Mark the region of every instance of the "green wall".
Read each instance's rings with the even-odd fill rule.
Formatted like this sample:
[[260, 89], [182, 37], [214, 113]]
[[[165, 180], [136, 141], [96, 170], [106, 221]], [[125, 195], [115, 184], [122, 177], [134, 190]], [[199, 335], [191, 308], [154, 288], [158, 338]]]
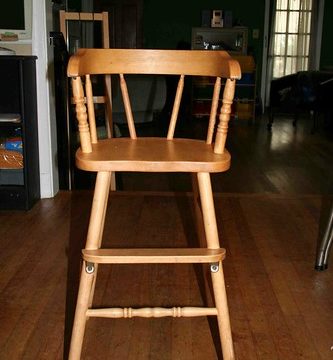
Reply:
[[[249, 37], [248, 41], [249, 47], [253, 49], [253, 53], [257, 64], [258, 84], [259, 85], [261, 70], [263, 43], [265, 1], [261, 0], [243, 1], [245, 0], [226, 0], [222, 1], [206, 0], [183, 1], [179, 0], [158, 1], [154, 0], [144, 0], [143, 18], [144, 48], [175, 49], [179, 41], [191, 42], [191, 28], [201, 26], [201, 11], [205, 9], [214, 9], [231, 10], [233, 14], [233, 19], [238, 20], [242, 25], [249, 27]], [[259, 29], [259, 39], [252, 39], [252, 29]]]
[[333, 22], [332, 18], [333, 12], [333, 0], [325, 0], [324, 17], [323, 26], [322, 39], [322, 43], [321, 56], [320, 65], [321, 69], [328, 67], [332, 69], [333, 65]]
[[[264, 1], [260, 0], [245, 1], [243, 0], [225, 0], [222, 7], [221, 1], [207, 0], [194, 0], [191, 2], [184, 2], [177, 0], [160, 1], [152, 0], [144, 0], [143, 22], [145, 39], [144, 46], [154, 48], [175, 48], [179, 40], [191, 41], [191, 27], [201, 26], [201, 10], [206, 9], [216, 9], [231, 10], [233, 13], [233, 18], [239, 20], [244, 26], [248, 26], [250, 30], [257, 27], [262, 35], [264, 24]], [[261, 46], [262, 38], [254, 41], [250, 33], [249, 40], [249, 44], [256, 47]]]
[[68, 10], [75, 11], [81, 11], [81, 0], [68, 0], [67, 4], [68, 6]]

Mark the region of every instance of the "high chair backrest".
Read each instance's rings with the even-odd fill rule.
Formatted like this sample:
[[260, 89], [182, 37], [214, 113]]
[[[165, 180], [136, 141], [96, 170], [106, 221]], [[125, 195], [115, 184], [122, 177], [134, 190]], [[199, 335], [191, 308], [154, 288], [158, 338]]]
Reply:
[[[68, 76], [72, 78], [72, 85], [80, 134], [81, 148], [83, 152], [88, 153], [92, 151], [92, 144], [98, 141], [97, 137], [91, 80], [90, 75], [107, 74], [118, 74], [120, 78], [120, 85], [131, 139], [136, 139], [136, 133], [129, 95], [124, 74], [132, 74], [179, 75], [179, 79], [167, 136], [168, 141], [173, 139], [180, 104], [184, 85], [184, 76], [204, 76], [216, 78], [214, 88], [206, 143], [211, 144], [213, 140], [220, 90], [222, 85], [221, 78], [226, 79], [224, 86], [223, 103], [220, 113], [215, 139], [214, 153], [223, 153], [225, 144], [235, 87], [235, 80], [240, 78], [241, 74], [240, 67], [237, 61], [232, 59], [227, 52], [221, 51], [186, 50], [152, 50], [124, 49], [81, 49], [71, 57], [68, 66]], [[85, 90], [84, 92], [81, 76], [85, 78]]]

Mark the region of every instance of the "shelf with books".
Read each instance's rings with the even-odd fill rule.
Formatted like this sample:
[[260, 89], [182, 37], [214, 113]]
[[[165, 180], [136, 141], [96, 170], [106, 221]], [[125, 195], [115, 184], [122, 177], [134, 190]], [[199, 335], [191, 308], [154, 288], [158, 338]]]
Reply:
[[[253, 120], [255, 116], [256, 86], [256, 68], [254, 60], [252, 56], [242, 55], [233, 56], [240, 64], [242, 72], [242, 78], [236, 82], [236, 88], [234, 102], [232, 109], [232, 116], [242, 120]], [[215, 79], [210, 79], [206, 77], [201, 77], [193, 79], [192, 94], [192, 114], [197, 117], [209, 116], [212, 95]], [[221, 99], [223, 95], [223, 87], [220, 94]]]

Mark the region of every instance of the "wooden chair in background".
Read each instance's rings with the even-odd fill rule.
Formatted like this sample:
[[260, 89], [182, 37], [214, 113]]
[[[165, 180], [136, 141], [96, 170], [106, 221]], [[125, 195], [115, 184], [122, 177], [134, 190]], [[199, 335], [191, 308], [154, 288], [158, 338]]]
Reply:
[[[69, 37], [69, 33], [67, 28], [68, 22], [76, 21], [82, 23], [88, 23], [101, 22], [101, 28], [102, 46], [106, 49], [110, 48], [109, 27], [108, 12], [93, 13], [87, 12], [67, 12], [62, 9], [59, 13], [60, 26], [60, 30], [63, 35], [69, 51], [70, 40]], [[111, 98], [112, 97], [111, 90], [111, 78], [108, 73], [105, 77], [105, 96], [94, 96], [93, 102], [99, 104], [106, 104], [105, 111], [106, 109], [106, 130], [108, 137], [112, 137], [113, 125], [112, 121]]]
[[[78, 22], [81, 27], [83, 23], [89, 24], [100, 23], [101, 25], [101, 42], [104, 49], [110, 48], [109, 23], [109, 15], [107, 11], [99, 12], [68, 12], [60, 9], [59, 14], [60, 31], [62, 32], [69, 53], [70, 51], [71, 35], [69, 29], [69, 22]], [[114, 126], [112, 114], [112, 96], [111, 75], [106, 73], [103, 80], [104, 84], [103, 95], [98, 95], [93, 97], [94, 104], [104, 104], [105, 114], [105, 130], [108, 138], [114, 137]], [[113, 173], [110, 186], [111, 190], [116, 190], [116, 179]], [[94, 28], [92, 25], [92, 39], [94, 36]], [[69, 111], [67, 108], [67, 117], [69, 117]], [[73, 104], [73, 98], [69, 103]], [[94, 42], [93, 38], [92, 42]]]
[[[158, 317], [167, 316], [178, 317], [205, 316], [212, 315], [217, 316], [224, 360], [234, 359], [234, 355], [222, 263], [226, 250], [220, 247], [210, 178], [210, 173], [222, 172], [228, 170], [230, 163], [230, 156], [225, 146], [236, 79], [240, 78], [240, 68], [238, 63], [223, 51], [163, 50], [82, 49], [69, 60], [68, 76], [72, 78], [73, 95], [75, 100], [81, 147], [76, 154], [76, 165], [83, 170], [97, 172], [97, 177], [86, 244], [83, 250], [83, 263], [69, 358], [79, 360], [81, 352], [87, 317], [127, 318], [136, 317]], [[207, 246], [202, 248], [128, 249], [116, 249], [102, 248], [102, 237], [109, 192], [111, 174], [118, 171], [163, 172], [190, 172], [196, 176], [200, 200], [200, 205]], [[202, 263], [210, 264], [215, 307], [184, 307], [162, 308], [113, 308], [97, 309], [91, 308], [99, 264], [155, 264], [159, 263]], [[179, 80], [167, 135], [165, 138], [137, 138], [125, 76], [128, 74], [145, 74], [178, 75]], [[207, 76], [216, 78], [206, 141], [200, 140], [173, 138], [184, 84], [184, 76]], [[91, 77], [98, 74], [119, 74], [130, 138], [117, 138], [98, 140], [96, 133]], [[219, 116], [219, 122], [215, 131], [221, 84], [221, 78], [226, 78], [223, 95], [223, 103]]]

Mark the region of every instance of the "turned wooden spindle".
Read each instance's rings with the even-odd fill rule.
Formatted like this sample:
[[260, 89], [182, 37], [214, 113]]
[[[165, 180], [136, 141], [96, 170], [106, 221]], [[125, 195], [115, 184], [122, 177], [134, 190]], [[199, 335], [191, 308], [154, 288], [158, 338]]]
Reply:
[[95, 114], [93, 96], [92, 85], [89, 73], [88, 75], [85, 75], [85, 83], [86, 97], [86, 101], [88, 112], [89, 127], [90, 131], [91, 141], [93, 143], [97, 143], [97, 136], [96, 125]]
[[92, 153], [92, 147], [90, 134], [89, 127], [87, 120], [87, 114], [84, 97], [83, 87], [81, 79], [79, 76], [72, 78], [72, 85], [74, 101], [76, 106], [76, 110], [80, 140], [81, 148], [83, 153]]
[[228, 123], [230, 119], [231, 107], [233, 100], [235, 90], [235, 86], [236, 82], [234, 79], [227, 79], [224, 90], [223, 95], [223, 103], [220, 114], [219, 118], [219, 122], [218, 126], [215, 140], [214, 153], [221, 154], [224, 152], [225, 144], [227, 136], [228, 127]]
[[176, 318], [181, 317], [189, 317], [212, 316], [217, 315], [217, 308], [197, 307], [175, 307], [169, 308], [155, 307], [139, 308], [137, 309], [128, 307], [130, 308], [117, 308], [95, 309], [88, 309], [86, 313], [88, 317], [120, 318], [127, 318], [140, 317], [149, 318], [172, 317]]

